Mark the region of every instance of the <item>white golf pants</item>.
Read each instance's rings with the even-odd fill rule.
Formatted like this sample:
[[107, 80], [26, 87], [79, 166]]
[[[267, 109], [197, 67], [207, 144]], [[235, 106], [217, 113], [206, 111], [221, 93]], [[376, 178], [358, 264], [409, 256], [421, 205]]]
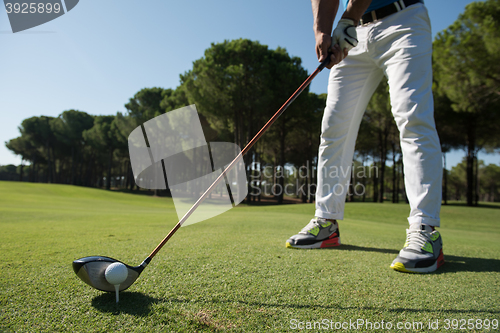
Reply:
[[329, 77], [328, 96], [323, 118], [318, 160], [318, 179], [316, 197], [316, 216], [331, 219], [343, 220], [345, 199], [349, 186], [354, 149], [361, 120], [371, 97], [384, 75], [388, 78], [392, 112], [400, 133], [400, 138], [403, 160], [406, 190], [410, 205], [409, 223], [425, 223], [432, 226], [439, 226], [439, 216], [441, 204], [442, 158], [439, 140], [435, 127], [432, 90], [432, 36], [427, 10], [420, 2], [374, 23], [356, 27], [359, 43], [340, 64], [333, 67]]

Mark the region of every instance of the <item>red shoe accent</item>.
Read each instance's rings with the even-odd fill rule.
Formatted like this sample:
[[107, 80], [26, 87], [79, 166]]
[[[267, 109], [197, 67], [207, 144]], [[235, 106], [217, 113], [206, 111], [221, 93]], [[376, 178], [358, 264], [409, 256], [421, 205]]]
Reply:
[[445, 262], [444, 259], [444, 257], [442, 249], [440, 250], [440, 254], [437, 259], [437, 268], [441, 267]]
[[332, 234], [327, 240], [323, 241], [320, 247], [321, 248], [325, 248], [338, 246], [340, 245], [339, 240], [338, 234], [336, 232]]

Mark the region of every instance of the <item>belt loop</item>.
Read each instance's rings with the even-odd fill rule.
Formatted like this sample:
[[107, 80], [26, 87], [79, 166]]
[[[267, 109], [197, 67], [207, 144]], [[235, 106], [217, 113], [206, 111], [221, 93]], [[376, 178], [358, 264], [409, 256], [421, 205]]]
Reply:
[[399, 0], [399, 3], [402, 9], [405, 9], [406, 7], [405, 2], [404, 4], [404, 0]]
[[396, 9], [398, 12], [402, 10], [401, 6], [400, 6], [399, 2], [395, 1], [397, 2], [392, 3], [395, 5]]
[[372, 20], [375, 21], [377, 20], [376, 12], [375, 11], [371, 11]]

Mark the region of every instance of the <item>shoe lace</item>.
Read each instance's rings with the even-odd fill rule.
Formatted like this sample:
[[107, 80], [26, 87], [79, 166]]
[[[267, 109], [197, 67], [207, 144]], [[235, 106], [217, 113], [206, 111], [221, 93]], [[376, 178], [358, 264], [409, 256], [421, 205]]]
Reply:
[[405, 247], [417, 250], [421, 250], [421, 249], [425, 244], [427, 242], [431, 243], [431, 238], [429, 233], [425, 231], [419, 230], [413, 230], [407, 229], [407, 236], [406, 243], [409, 244]]
[[309, 230], [320, 226], [320, 222], [319, 224], [318, 219], [311, 219], [309, 223], [298, 233], [301, 234], [307, 234]]

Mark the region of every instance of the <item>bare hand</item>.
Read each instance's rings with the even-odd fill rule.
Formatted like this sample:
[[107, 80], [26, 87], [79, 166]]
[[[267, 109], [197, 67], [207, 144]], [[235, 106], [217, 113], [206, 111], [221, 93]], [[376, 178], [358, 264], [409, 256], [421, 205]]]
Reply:
[[338, 44], [332, 45], [332, 36], [322, 33], [316, 36], [316, 52], [319, 62], [324, 61], [329, 54], [330, 58], [330, 62], [326, 67], [330, 69], [344, 59], [348, 55], [348, 50], [346, 49], [342, 52]]

